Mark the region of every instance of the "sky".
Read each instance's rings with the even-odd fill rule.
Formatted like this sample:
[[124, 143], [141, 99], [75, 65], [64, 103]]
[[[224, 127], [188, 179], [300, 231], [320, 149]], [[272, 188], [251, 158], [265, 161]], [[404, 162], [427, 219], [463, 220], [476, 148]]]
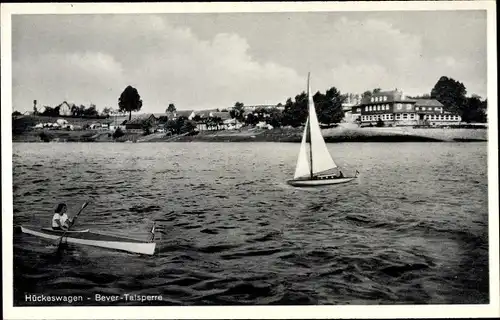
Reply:
[[359, 93], [376, 88], [391, 90], [397, 88], [409, 95], [429, 93], [441, 76], [448, 76], [465, 84], [468, 93], [486, 97], [487, 59], [486, 10], [470, 11], [312, 12], [144, 14], [32, 15], [12, 15], [12, 42], [13, 110], [24, 111], [32, 110], [34, 98], [41, 105], [55, 106], [64, 101], [88, 106], [92, 102], [100, 111], [105, 107], [117, 108], [118, 98], [127, 85], [135, 86], [143, 101], [142, 112], [164, 112], [169, 103], [174, 103], [178, 110], [195, 110], [232, 107], [237, 101], [246, 105], [283, 103], [306, 89], [307, 73], [311, 72], [311, 90], [324, 92], [333, 85], [343, 93]]

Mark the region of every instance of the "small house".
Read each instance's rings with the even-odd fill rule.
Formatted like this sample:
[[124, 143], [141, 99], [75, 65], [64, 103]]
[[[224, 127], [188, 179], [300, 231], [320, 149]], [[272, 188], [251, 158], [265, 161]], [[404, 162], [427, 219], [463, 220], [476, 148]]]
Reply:
[[154, 130], [157, 124], [157, 118], [152, 114], [145, 114], [141, 115], [138, 115], [131, 118], [133, 119], [125, 121], [125, 128], [128, 130], [143, 130], [144, 126], [149, 122], [151, 126], [152, 129]]
[[75, 105], [73, 103], [69, 103], [65, 101], [60, 104], [61, 105], [56, 106], [56, 108], [59, 107], [59, 115], [62, 116], [71, 116], [72, 114], [72, 109]]

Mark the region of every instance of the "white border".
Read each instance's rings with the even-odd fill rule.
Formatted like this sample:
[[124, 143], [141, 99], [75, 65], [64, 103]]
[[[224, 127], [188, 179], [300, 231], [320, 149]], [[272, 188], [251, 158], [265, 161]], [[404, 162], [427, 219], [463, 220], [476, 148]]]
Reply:
[[[500, 316], [499, 297], [499, 253], [498, 249], [499, 237], [498, 189], [497, 90], [496, 14], [494, 1], [418, 1], [404, 2], [379, 2], [281, 3], [277, 2], [269, 3], [121, 3], [35, 4], [1, 4], [1, 79], [2, 93], [1, 98], [2, 112], [2, 212], [3, 274], [3, 310], [5, 319], [78, 319], [83, 316], [95, 319], [161, 319], [264, 319], [347, 318], [394, 318], [491, 317]], [[12, 98], [11, 18], [11, 14], [29, 14], [50, 13], [54, 14], [99, 13], [149, 13], [256, 12], [265, 12], [348, 11], [386, 11], [453, 10], [469, 10], [473, 9], [487, 9], [487, 26], [488, 46], [487, 50], [488, 66], [487, 82], [489, 111], [488, 154], [489, 235], [490, 305], [435, 305], [413, 306], [295, 306], [288, 307], [274, 306], [225, 307], [83, 307], [29, 307], [13, 307], [12, 245], [12, 163], [11, 104]]]

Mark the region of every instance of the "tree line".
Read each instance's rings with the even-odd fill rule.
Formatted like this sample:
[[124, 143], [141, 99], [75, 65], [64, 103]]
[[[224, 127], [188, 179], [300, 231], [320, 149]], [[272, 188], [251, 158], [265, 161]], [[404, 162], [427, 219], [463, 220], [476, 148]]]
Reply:
[[[258, 108], [251, 112], [246, 113], [243, 102], [236, 102], [233, 109], [230, 110], [230, 117], [248, 125], [255, 125], [260, 122], [265, 122], [274, 127], [290, 126], [297, 127], [304, 125], [308, 116], [308, 98], [306, 92], [302, 92], [293, 99], [291, 97], [287, 99], [284, 105], [280, 103], [272, 108]], [[324, 93], [317, 92], [313, 95], [313, 99], [316, 109], [319, 122], [327, 125], [340, 122], [344, 117], [344, 112], [342, 108], [342, 103], [346, 100], [347, 96], [342, 94], [337, 88], [332, 87]]]
[[[71, 114], [70, 117], [77, 117], [96, 118], [100, 117], [99, 113], [96, 108], [95, 104], [90, 104], [89, 108], [83, 105], [77, 106], [78, 105], [73, 105], [70, 110]], [[36, 115], [42, 116], [57, 117], [62, 116], [60, 112], [61, 106], [60, 104], [59, 106], [53, 107], [48, 106], [44, 106], [44, 109], [41, 113], [35, 105], [33, 108], [33, 114]]]
[[487, 123], [487, 99], [481, 100], [480, 96], [474, 94], [469, 97], [466, 96], [467, 92], [465, 85], [462, 83], [446, 76], [442, 76], [431, 90], [430, 97], [437, 100], [443, 104], [445, 110], [460, 115], [463, 121], [468, 123], [472, 122]]

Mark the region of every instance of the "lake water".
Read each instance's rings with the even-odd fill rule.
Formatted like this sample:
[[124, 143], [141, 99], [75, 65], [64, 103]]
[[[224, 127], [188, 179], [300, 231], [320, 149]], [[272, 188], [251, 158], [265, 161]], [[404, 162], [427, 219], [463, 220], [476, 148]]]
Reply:
[[487, 143], [340, 143], [327, 145], [335, 160], [349, 173], [357, 169], [362, 175], [354, 183], [310, 189], [296, 189], [285, 183], [294, 173], [299, 144], [285, 143], [150, 143], [125, 144], [71, 143], [29, 144], [15, 143], [13, 149], [14, 225], [49, 226], [57, 202], [67, 202], [71, 216], [90, 197], [93, 201], [78, 218], [77, 227], [134, 235], [146, 239], [153, 222], [157, 222], [155, 256], [145, 256], [70, 244], [60, 256], [55, 257], [56, 242], [20, 233], [16, 228], [14, 234], [14, 305], [35, 305], [25, 299], [25, 294], [65, 295], [84, 296], [83, 305], [144, 305], [149, 303], [126, 301], [103, 303], [94, 301], [95, 294], [112, 295], [136, 294], [161, 295], [162, 301], [148, 302], [157, 305], [224, 305], [247, 304], [297, 305], [312, 304], [403, 304], [488, 303], [488, 256]]

